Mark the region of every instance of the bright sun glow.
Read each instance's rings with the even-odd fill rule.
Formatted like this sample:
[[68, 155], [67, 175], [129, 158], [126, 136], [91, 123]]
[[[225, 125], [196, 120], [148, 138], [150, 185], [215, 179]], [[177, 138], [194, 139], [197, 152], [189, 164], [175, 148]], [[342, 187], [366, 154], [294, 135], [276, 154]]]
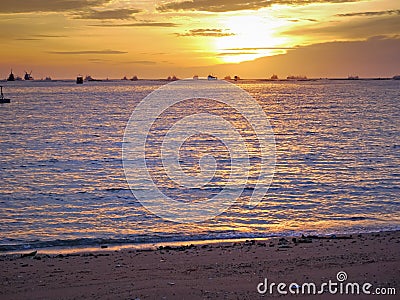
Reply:
[[279, 54], [284, 52], [284, 50], [274, 49], [273, 48], [285, 47], [283, 46], [288, 43], [288, 39], [284, 37], [279, 37], [276, 30], [287, 24], [286, 21], [281, 20], [267, 16], [244, 15], [239, 16], [232, 16], [219, 20], [223, 27], [228, 28], [234, 35], [220, 38], [215, 41], [215, 47], [221, 62], [234, 63], [250, 60], [265, 56], [269, 56]]

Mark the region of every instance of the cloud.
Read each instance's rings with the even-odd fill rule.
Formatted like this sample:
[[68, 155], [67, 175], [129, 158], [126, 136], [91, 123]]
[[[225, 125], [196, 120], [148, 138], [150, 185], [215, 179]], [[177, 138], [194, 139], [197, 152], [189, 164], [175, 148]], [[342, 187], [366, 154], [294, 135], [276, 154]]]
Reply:
[[85, 19], [108, 20], [121, 20], [134, 19], [133, 15], [142, 11], [137, 9], [127, 8], [108, 10], [103, 10], [93, 9], [93, 7], [101, 7], [111, 2], [113, 0], [37, 0], [24, 0], [22, 5], [20, 1], [4, 1], [0, 6], [0, 14], [26, 13], [41, 12], [71, 12], [76, 19]]
[[136, 23], [114, 24], [99, 24], [91, 25], [89, 26], [98, 27], [175, 27], [179, 25], [175, 23], [165, 22], [138, 22]]
[[315, 19], [308, 18], [310, 19], [288, 19], [288, 21], [296, 23], [296, 22], [305, 21], [313, 22], [317, 22], [317, 20]]
[[392, 15], [400, 15], [400, 10], [387, 10], [385, 11], [378, 11], [360, 12], [353, 13], [337, 14], [336, 16], [344, 17], [361, 16], [367, 16], [367, 17], [371, 16], [375, 16]]
[[75, 17], [78, 19], [88, 19], [109, 20], [113, 19], [116, 20], [121, 20], [134, 19], [136, 18], [132, 15], [140, 12], [140, 10], [136, 9], [124, 9], [108, 10], [102, 11], [94, 10], [90, 10], [78, 13], [79, 14]]
[[274, 5], [285, 5], [298, 6], [311, 4], [316, 3], [334, 3], [357, 2], [361, 0], [250, 0], [246, 1], [240, 0], [186, 0], [188, 1], [173, 2], [169, 2], [165, 4], [158, 6], [157, 10], [161, 12], [176, 11], [184, 10], [185, 11], [196, 11], [219, 12], [223, 12], [243, 10], [256, 10]]
[[20, 37], [14, 38], [14, 40], [23, 41], [38, 41], [43, 40], [49, 38], [64, 38], [69, 36], [61, 35], [53, 35], [39, 34], [35, 34], [37, 35], [32, 35], [24, 37]]
[[388, 16], [375, 18], [363, 18], [346, 22], [335, 22], [328, 25], [319, 27], [313, 26], [304, 26], [295, 28], [284, 32], [283, 34], [294, 35], [300, 35], [314, 37], [347, 38], [357, 39], [380, 35], [394, 35], [400, 33], [400, 15], [392, 15]]
[[284, 78], [291, 74], [304, 74], [310, 78], [315, 77], [346, 77], [350, 74], [355, 74], [361, 77], [391, 77], [399, 72], [400, 66], [400, 61], [398, 58], [398, 49], [400, 49], [400, 38], [389, 38], [380, 36], [361, 41], [337, 41], [310, 45], [297, 48], [289, 51], [285, 54], [264, 57], [252, 61], [248, 61], [237, 64], [228, 64], [191, 68], [193, 72], [206, 74], [210, 72], [221, 75], [228, 74], [239, 74], [243, 78], [268, 78], [273, 74], [278, 74], [279, 77]]
[[[350, 74], [356, 74], [362, 76], [375, 76], [384, 75], [388, 76], [399, 71], [400, 62], [397, 58], [400, 45], [400, 39], [385, 38], [380, 36], [371, 38], [363, 41], [337, 41], [301, 47], [287, 52], [287, 54], [261, 58], [253, 62], [253, 65], [261, 70], [264, 68], [272, 73], [301, 74], [305, 74], [311, 76], [346, 76]], [[249, 64], [243, 64], [243, 68], [249, 67]]]
[[152, 61], [140, 60], [136, 60], [138, 61], [128, 61], [123, 63], [126, 64], [136, 64], [151, 65], [156, 64], [156, 62]]
[[34, 35], [34, 37], [43, 38], [64, 38], [69, 36], [63, 35], [55, 35], [41, 34], [38, 34]]
[[178, 36], [183, 37], [192, 36], [192, 37], [196, 36], [215, 37], [220, 37], [231, 36], [235, 35], [234, 33], [224, 32], [224, 30], [220, 29], [192, 29], [185, 33], [174, 33]]
[[226, 56], [245, 55], [250, 55], [262, 53], [262, 50], [290, 50], [298, 48], [296, 47], [246, 47], [242, 48], [231, 48], [223, 49], [223, 50], [228, 52], [222, 52], [216, 55], [219, 56]]
[[37, 41], [42, 40], [44, 39], [38, 38], [14, 38], [14, 40], [23, 41]]
[[99, 54], [103, 55], [118, 54], [126, 54], [129, 52], [115, 50], [111, 50], [107, 49], [109, 50], [93, 50], [75, 51], [52, 51], [46, 52], [51, 54], [70, 55], [88, 55]]
[[258, 52], [251, 52], [247, 51], [249, 52], [228, 52], [218, 53], [217, 56], [228, 56], [241, 55], [245, 55], [258, 54]]
[[287, 50], [297, 48], [295, 47], [247, 47], [243, 48], [228, 48], [224, 50], [233, 51], [248, 51], [265, 50]]
[[101, 63], [108, 62], [111, 60], [103, 59], [95, 58], [91, 58], [87, 60], [92, 63]]
[[99, 7], [112, 1], [110, 0], [26, 0], [20, 1], [15, 0], [11, 1], [1, 1], [0, 10], [0, 14], [22, 13], [43, 12], [53, 12], [72, 11], [76, 11], [90, 9], [93, 7]]

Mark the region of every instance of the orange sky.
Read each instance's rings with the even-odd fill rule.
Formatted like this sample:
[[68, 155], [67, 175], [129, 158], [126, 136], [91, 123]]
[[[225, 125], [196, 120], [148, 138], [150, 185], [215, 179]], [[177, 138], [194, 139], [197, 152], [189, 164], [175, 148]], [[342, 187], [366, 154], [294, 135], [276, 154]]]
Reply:
[[309, 77], [346, 77], [351, 74], [368, 77], [381, 76], [391, 76], [400, 73], [400, 5], [398, 0], [251, 0], [244, 1], [232, 0], [143, 0], [139, 1], [119, 0], [13, 0], [0, 4], [1, 47], [0, 78], [6, 78], [11, 68], [21, 77], [27, 69], [37, 79], [47, 76], [54, 78], [73, 78], [78, 74], [89, 74], [96, 78], [119, 78], [137, 75], [141, 78], [162, 78], [175, 73], [178, 77], [205, 76], [212, 72], [220, 77], [238, 75], [245, 78], [266, 78], [275, 73], [281, 77], [303, 74]]

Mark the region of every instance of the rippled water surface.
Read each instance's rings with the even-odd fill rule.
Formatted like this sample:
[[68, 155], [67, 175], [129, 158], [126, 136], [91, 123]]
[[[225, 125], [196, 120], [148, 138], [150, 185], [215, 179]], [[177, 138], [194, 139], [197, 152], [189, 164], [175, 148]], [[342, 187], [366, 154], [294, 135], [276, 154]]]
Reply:
[[[133, 196], [126, 181], [121, 159], [122, 141], [125, 127], [134, 108], [145, 96], [165, 83], [160, 81], [114, 82], [95, 82], [77, 85], [73, 82], [26, 82], [4, 83], [6, 96], [12, 99], [11, 104], [0, 104], [0, 250], [53, 245], [77, 245], [104, 242], [150, 243], [159, 241], [215, 239], [268, 236], [301, 232], [314, 233], [353, 232], [400, 228], [400, 139], [400, 81], [353, 81], [277, 82], [243, 82], [238, 85], [252, 95], [263, 108], [269, 118], [276, 139], [276, 166], [275, 175], [269, 191], [258, 206], [251, 208], [247, 204], [252, 192], [252, 178], [236, 203], [220, 216], [203, 223], [181, 224], [165, 221], [146, 210]], [[209, 136], [201, 136], [188, 141], [182, 148], [182, 167], [187, 173], [199, 174], [199, 153], [210, 151], [216, 156], [217, 170], [210, 187], [183, 191], [192, 201], [217, 192], [224, 186], [229, 169], [229, 154], [225, 146]], [[215, 113], [223, 115], [246, 134], [246, 125], [229, 109], [220, 109], [210, 101], [178, 104], [153, 126], [159, 133], [167, 130], [177, 115], [188, 114], [190, 110]], [[151, 155], [148, 163], [160, 187], [176, 198], [182, 197], [182, 190], [173, 185], [163, 173], [156, 150], [157, 143], [152, 136], [147, 144]], [[252, 151], [253, 160], [257, 162], [257, 151]]]

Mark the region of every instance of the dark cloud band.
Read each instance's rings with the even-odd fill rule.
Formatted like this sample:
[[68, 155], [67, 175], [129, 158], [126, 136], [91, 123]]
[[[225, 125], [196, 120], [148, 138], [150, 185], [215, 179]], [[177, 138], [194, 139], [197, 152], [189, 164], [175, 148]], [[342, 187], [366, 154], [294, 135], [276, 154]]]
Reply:
[[182, 37], [186, 37], [191, 36], [196, 37], [200, 36], [205, 37], [219, 37], [232, 36], [236, 34], [228, 32], [227, 32], [221, 29], [192, 29], [185, 33], [176, 33], [176, 35]]
[[111, 0], [22, 0], [16, 0], [12, 1], [2, 1], [0, 8], [0, 14], [20, 13], [43, 12], [55, 12], [72, 11], [76, 11], [98, 7], [111, 2]]
[[93, 50], [75, 51], [52, 51], [46, 52], [51, 54], [68, 55], [84, 55], [103, 54], [107, 55], [112, 54], [126, 54], [129, 52], [114, 50], [110, 50], [106, 49], [108, 50]]
[[373, 16], [394, 15], [400, 15], [400, 10], [387, 10], [385, 11], [376, 11], [362, 12], [348, 13], [342, 14], [338, 14], [335, 16], [345, 17], [360, 16], [364, 16], [368, 17]]
[[98, 27], [175, 27], [179, 25], [175, 23], [165, 22], [136, 22], [138, 23], [134, 23], [114, 24], [99, 24], [91, 25], [89, 26]]
[[274, 5], [285, 5], [298, 6], [311, 4], [316, 3], [334, 3], [357, 2], [361, 0], [251, 0], [247, 1], [239, 0], [186, 0], [188, 1], [171, 2], [158, 6], [157, 10], [161, 12], [176, 11], [196, 11], [219, 12], [223, 12], [243, 10], [256, 10]]
[[77, 19], [110, 20], [114, 19], [115, 20], [123, 20], [134, 19], [136, 18], [132, 15], [139, 13], [141, 11], [137, 9], [126, 9], [108, 10], [102, 11], [94, 10], [90, 10], [77, 13], [76, 17]]

